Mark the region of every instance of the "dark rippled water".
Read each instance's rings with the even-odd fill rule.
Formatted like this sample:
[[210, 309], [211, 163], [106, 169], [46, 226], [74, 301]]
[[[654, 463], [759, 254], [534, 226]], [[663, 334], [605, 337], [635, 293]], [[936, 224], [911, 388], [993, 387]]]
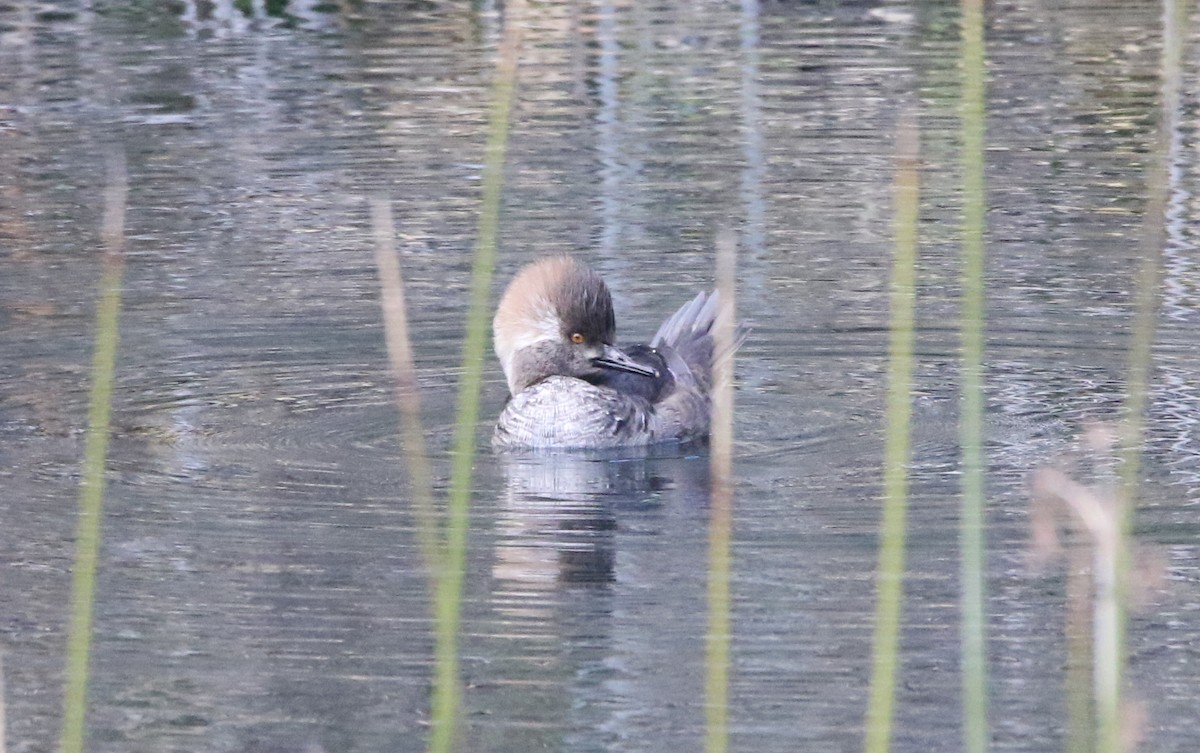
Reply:
[[[444, 496], [499, 14], [489, 3], [287, 4], [288, 16], [247, 16], [229, 4], [65, 4], [0, 6], [0, 631], [10, 752], [57, 748], [77, 492], [99, 272], [104, 153], [116, 143], [129, 155], [128, 243], [87, 727], [92, 751], [421, 751], [426, 743], [434, 634], [386, 364], [366, 197], [392, 197], [438, 497]], [[846, 751], [859, 747], [868, 685], [881, 472], [893, 141], [899, 111], [919, 105], [923, 163], [911, 529], [895, 748], [908, 751], [960, 750], [957, 597], [959, 168], [957, 6], [929, 3], [564, 3], [535, 5], [525, 35], [508, 157], [497, 284], [538, 254], [567, 251], [587, 259], [610, 280], [625, 340], [640, 339], [712, 277], [714, 232], [723, 223], [741, 228], [740, 312], [754, 328], [738, 363], [731, 737], [738, 751]], [[1152, 133], [1159, 116], [1160, 7], [1151, 3], [1028, 3], [989, 3], [987, 347], [990, 691], [995, 748], [1044, 752], [1061, 747], [1064, 582], [1026, 567], [1027, 473], [1069, 449], [1085, 421], [1117, 419], [1123, 399]], [[708, 482], [705, 455], [681, 453], [617, 463], [584, 458], [507, 459], [483, 450], [475, 471], [461, 649], [467, 751], [682, 751], [702, 745]], [[1197, 34], [1185, 44], [1182, 120], [1171, 154], [1170, 203], [1138, 535], [1167, 562], [1167, 580], [1130, 628], [1132, 688], [1149, 712], [1147, 751], [1193, 751], [1199, 690], [1200, 274], [1195, 245]], [[498, 366], [488, 365], [481, 438], [505, 398]]]

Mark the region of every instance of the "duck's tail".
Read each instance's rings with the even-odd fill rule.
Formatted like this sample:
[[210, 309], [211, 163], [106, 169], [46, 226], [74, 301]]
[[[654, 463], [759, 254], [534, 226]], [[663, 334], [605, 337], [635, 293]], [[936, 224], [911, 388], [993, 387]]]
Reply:
[[734, 337], [730, 346], [718, 353], [713, 335], [713, 329], [719, 309], [719, 295], [717, 291], [709, 293], [702, 292], [679, 309], [661, 325], [651, 342], [651, 346], [660, 350], [677, 379], [690, 375], [703, 395], [710, 394], [713, 365], [732, 356], [745, 339], [749, 329], [740, 324], [735, 327]]

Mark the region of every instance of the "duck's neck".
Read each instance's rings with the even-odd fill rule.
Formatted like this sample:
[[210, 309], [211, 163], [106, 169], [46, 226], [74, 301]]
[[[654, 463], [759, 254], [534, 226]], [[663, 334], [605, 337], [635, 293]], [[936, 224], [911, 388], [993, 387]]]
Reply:
[[504, 366], [506, 377], [510, 391], [514, 395], [553, 375], [572, 375], [567, 361], [557, 344], [551, 341], [541, 341], [525, 347], [515, 352]]

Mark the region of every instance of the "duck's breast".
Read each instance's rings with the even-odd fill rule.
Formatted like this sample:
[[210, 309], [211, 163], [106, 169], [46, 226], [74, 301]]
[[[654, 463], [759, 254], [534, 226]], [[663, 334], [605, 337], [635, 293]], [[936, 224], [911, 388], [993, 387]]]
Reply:
[[493, 439], [493, 445], [499, 448], [602, 448], [644, 445], [658, 441], [656, 428], [657, 417], [649, 402], [641, 396], [624, 394], [571, 377], [552, 376], [525, 389], [513, 396], [500, 415]]

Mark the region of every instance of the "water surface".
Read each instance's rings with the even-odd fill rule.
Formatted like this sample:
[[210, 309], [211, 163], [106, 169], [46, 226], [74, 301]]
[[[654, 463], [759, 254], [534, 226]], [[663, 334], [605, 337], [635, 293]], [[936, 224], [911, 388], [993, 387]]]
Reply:
[[[417, 751], [425, 747], [432, 666], [433, 624], [386, 364], [367, 197], [392, 199], [438, 497], [444, 499], [491, 75], [502, 20], [490, 4], [288, 5], [290, 17], [247, 17], [224, 4], [87, 8], [69, 3], [0, 9], [0, 646], [4, 654], [9, 751], [51, 751], [57, 744], [77, 491], [98, 275], [105, 151], [117, 143], [129, 161], [128, 247], [88, 720], [91, 751]], [[750, 751], [847, 751], [860, 746], [869, 675], [886, 361], [893, 135], [901, 110], [920, 108], [923, 183], [909, 557], [895, 749], [959, 751], [957, 578], [959, 209], [957, 6], [927, 3], [571, 3], [535, 6], [525, 37], [508, 160], [497, 287], [525, 262], [547, 252], [577, 253], [605, 275], [616, 296], [622, 339], [635, 342], [712, 279], [714, 236], [721, 224], [740, 228], [739, 313], [754, 329], [738, 360], [731, 746]], [[993, 739], [997, 749], [1043, 751], [1062, 745], [1064, 580], [1026, 564], [1028, 471], [1068, 450], [1086, 421], [1118, 419], [1124, 394], [1146, 176], [1159, 109], [1160, 8], [1155, 4], [989, 3], [987, 326], [988, 598]], [[679, 751], [702, 745], [708, 477], [702, 449], [629, 460], [504, 458], [483, 450], [474, 479], [461, 653], [466, 750]], [[1151, 715], [1146, 750], [1191, 752], [1200, 691], [1196, 505], [1200, 500], [1200, 275], [1195, 258], [1196, 122], [1185, 117], [1171, 155], [1171, 234], [1165, 250], [1138, 537], [1165, 557], [1168, 580], [1130, 627], [1132, 685]], [[505, 397], [500, 369], [488, 365], [482, 443]], [[1185, 44], [1184, 111], [1197, 103], [1196, 35]]]

